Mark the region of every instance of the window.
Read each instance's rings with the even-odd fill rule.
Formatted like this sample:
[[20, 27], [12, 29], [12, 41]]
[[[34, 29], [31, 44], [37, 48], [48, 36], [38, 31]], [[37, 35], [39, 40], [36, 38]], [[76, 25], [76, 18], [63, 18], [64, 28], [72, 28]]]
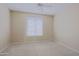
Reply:
[[26, 32], [26, 35], [29, 36], [42, 36], [43, 34], [43, 20], [42, 16], [31, 16], [27, 17], [27, 25], [26, 30], [27, 28]]

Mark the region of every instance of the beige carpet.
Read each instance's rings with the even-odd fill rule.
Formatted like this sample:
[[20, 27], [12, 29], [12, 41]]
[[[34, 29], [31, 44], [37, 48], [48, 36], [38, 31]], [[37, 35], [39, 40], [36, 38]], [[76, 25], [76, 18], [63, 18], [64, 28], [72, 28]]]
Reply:
[[72, 50], [65, 47], [64, 46], [51, 41], [40, 41], [42, 42], [38, 42], [24, 43], [26, 44], [22, 43], [13, 43], [9, 48], [4, 51], [2, 55], [3, 55], [6, 56], [4, 55], [9, 56], [75, 56], [79, 55], [79, 53], [72, 51]]

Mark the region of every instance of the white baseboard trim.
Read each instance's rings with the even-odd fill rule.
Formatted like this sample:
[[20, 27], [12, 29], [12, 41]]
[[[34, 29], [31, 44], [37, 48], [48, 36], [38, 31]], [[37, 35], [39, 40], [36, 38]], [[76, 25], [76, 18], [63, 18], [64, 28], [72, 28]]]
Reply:
[[58, 41], [55, 43], [57, 43], [73, 51], [77, 53], [79, 53], [79, 50], [76, 49], [69, 46], [63, 42], [62, 41]]
[[7, 49], [9, 49], [7, 48], [11, 45], [9, 43], [8, 45], [1, 50], [0, 51], [0, 55], [2, 53]]

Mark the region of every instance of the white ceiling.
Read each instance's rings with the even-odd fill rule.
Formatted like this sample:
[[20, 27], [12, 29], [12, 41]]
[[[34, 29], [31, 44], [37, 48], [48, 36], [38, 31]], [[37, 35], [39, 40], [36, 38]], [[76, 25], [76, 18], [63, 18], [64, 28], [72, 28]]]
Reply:
[[39, 7], [37, 3], [10, 3], [12, 4], [7, 4], [10, 10], [20, 11], [25, 12], [30, 12], [34, 13], [41, 14], [53, 15], [58, 12], [62, 11], [64, 9], [64, 5], [66, 4], [59, 4], [49, 3], [45, 3], [41, 4], [44, 6]]

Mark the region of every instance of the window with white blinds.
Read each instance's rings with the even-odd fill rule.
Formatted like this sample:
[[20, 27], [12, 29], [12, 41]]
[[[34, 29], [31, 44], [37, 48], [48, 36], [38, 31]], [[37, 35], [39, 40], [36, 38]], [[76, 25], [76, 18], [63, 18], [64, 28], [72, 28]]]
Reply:
[[28, 16], [27, 19], [26, 23], [27, 21], [26, 25], [27, 23], [26, 30], [26, 35], [29, 36], [42, 36], [43, 34], [43, 17], [41, 16]]

